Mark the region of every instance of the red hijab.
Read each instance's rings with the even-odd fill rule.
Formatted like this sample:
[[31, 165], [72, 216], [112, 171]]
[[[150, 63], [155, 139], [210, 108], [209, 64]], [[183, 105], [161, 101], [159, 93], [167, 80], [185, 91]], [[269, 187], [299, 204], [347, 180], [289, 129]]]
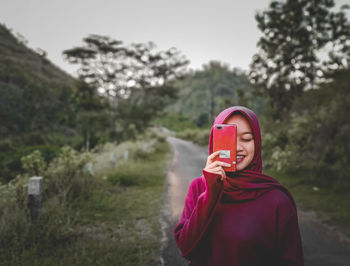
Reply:
[[[253, 133], [255, 145], [255, 153], [252, 162], [243, 170], [232, 173], [228, 173], [228, 177], [224, 181], [224, 188], [222, 200], [226, 202], [232, 202], [253, 200], [274, 189], [279, 189], [288, 195], [294, 204], [294, 201], [289, 191], [273, 178], [263, 174], [262, 171], [261, 146], [261, 136], [259, 123], [257, 117], [253, 111], [243, 106], [235, 106], [224, 110], [217, 116], [213, 124], [224, 124], [229, 117], [234, 114], [239, 114], [244, 116], [248, 121]], [[209, 154], [213, 153], [213, 128], [212, 128], [209, 141]]]

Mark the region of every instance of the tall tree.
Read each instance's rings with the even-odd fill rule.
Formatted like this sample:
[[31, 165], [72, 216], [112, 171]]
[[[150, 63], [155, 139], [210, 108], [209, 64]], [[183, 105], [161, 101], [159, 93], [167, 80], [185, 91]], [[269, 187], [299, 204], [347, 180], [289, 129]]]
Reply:
[[242, 105], [249, 106], [259, 113], [261, 110], [262, 101], [253, 95], [254, 90], [250, 84], [247, 75], [242, 70], [235, 68], [231, 69], [228, 65], [218, 61], [210, 61], [199, 70], [188, 72], [184, 78], [176, 82], [176, 85], [179, 89], [179, 99], [167, 109], [168, 112], [175, 113], [179, 113], [181, 117], [185, 117], [190, 119], [195, 122], [198, 126], [204, 126], [211, 125], [217, 113], [226, 108], [232, 105]]
[[[108, 97], [110, 103], [115, 111], [115, 119], [117, 120], [119, 129], [126, 128], [121, 124], [132, 122], [134, 127], [140, 131], [149, 121], [164, 108], [168, 98], [174, 98], [176, 95], [174, 87], [171, 85], [171, 81], [182, 76], [185, 72], [188, 62], [184, 56], [175, 48], [171, 48], [165, 51], [155, 51], [155, 45], [152, 43], [124, 45], [122, 41], [116, 40], [107, 36], [95, 35], [90, 35], [83, 39], [85, 45], [63, 51], [64, 57], [71, 63], [80, 65], [78, 73], [80, 79], [96, 89], [99, 93]], [[134, 113], [139, 111], [138, 115]]]
[[[229, 66], [221, 62], [215, 61], [211, 61], [204, 65], [203, 66], [203, 70], [196, 71], [193, 75], [189, 93], [194, 95], [197, 99], [195, 99], [205, 110], [209, 117], [209, 121], [213, 121], [215, 119], [215, 115], [221, 110], [231, 105], [238, 104], [240, 99], [238, 98], [237, 91], [238, 88], [247, 88], [248, 82], [246, 76], [237, 69], [230, 69]], [[203, 111], [199, 114], [198, 119], [203, 119]], [[194, 91], [199, 89], [199, 92]]]
[[[319, 80], [323, 79], [325, 73], [331, 68], [342, 69], [350, 65], [350, 41], [350, 25], [345, 14], [346, 6], [337, 12], [333, 11], [334, 0], [287, 0], [285, 1], [273, 1], [267, 10], [256, 14], [256, 18], [259, 28], [263, 34], [257, 45], [260, 49], [259, 53], [254, 55], [249, 76], [251, 80], [261, 92], [267, 93], [276, 116], [281, 111], [289, 109], [294, 98], [300, 96], [305, 89], [314, 88]], [[321, 61], [320, 56], [324, 50], [329, 50], [329, 57]]]
[[78, 72], [79, 77], [87, 83], [99, 89], [100, 93], [112, 96], [117, 99], [124, 99], [130, 96], [135, 89], [161, 85], [170, 79], [175, 78], [183, 74], [184, 68], [188, 62], [177, 49], [173, 48], [166, 51], [162, 51], [158, 52], [154, 51], [155, 45], [151, 42], [143, 44], [138, 44], [124, 45], [122, 41], [115, 40], [107, 36], [95, 35], [90, 35], [82, 40], [86, 43], [82, 46], [66, 50], [63, 53], [64, 57], [71, 63], [80, 65]]
[[84, 82], [79, 81], [73, 94], [71, 98], [71, 109], [73, 112], [72, 118], [73, 116], [72, 122], [76, 125], [74, 125], [81, 134], [84, 140], [85, 148], [88, 152], [91, 146], [93, 146], [98, 142], [98, 136], [102, 131], [106, 136], [106, 132], [105, 128], [108, 128], [110, 117], [110, 112], [109, 105], [104, 97], [98, 94], [94, 88]]
[[219, 97], [225, 97], [227, 102], [225, 103], [231, 105], [236, 99], [235, 91], [233, 87], [233, 83], [232, 80], [236, 77], [235, 73], [231, 72], [228, 67], [228, 66], [215, 61], [211, 61], [206, 65], [203, 66], [204, 72], [197, 72], [198, 76], [203, 75], [207, 77], [205, 84], [203, 84], [203, 89], [207, 91], [207, 95], [209, 104], [209, 116], [211, 121], [214, 121], [216, 113], [216, 102], [215, 100]]

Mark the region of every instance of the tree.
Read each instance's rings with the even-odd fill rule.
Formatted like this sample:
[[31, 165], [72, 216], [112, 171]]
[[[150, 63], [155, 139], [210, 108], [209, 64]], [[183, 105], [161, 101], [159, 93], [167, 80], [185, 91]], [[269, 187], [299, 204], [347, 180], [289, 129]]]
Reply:
[[175, 85], [179, 90], [179, 97], [177, 101], [167, 108], [167, 112], [178, 113], [180, 117], [186, 118], [192, 121], [200, 127], [211, 125], [217, 113], [226, 108], [233, 105], [243, 105], [248, 106], [261, 114], [262, 103], [261, 99], [252, 94], [255, 92], [250, 84], [247, 76], [242, 70], [235, 68], [229, 68], [229, 66], [219, 61], [211, 61], [206, 64], [199, 70], [188, 72], [183, 79], [177, 81]]
[[176, 96], [174, 89], [170, 82], [184, 75], [188, 62], [182, 54], [175, 48], [171, 48], [165, 51], [155, 51], [155, 46], [153, 43], [124, 45], [123, 42], [116, 40], [106, 36], [96, 35], [90, 35], [83, 39], [85, 44], [83, 46], [70, 49], [63, 52], [64, 57], [71, 63], [80, 65], [78, 73], [80, 79], [96, 89], [100, 94], [106, 96], [115, 112], [115, 122], [119, 122], [119, 130], [126, 127], [121, 126], [129, 120], [137, 130], [142, 130], [154, 116], [158, 114], [164, 107], [169, 99]]
[[81, 64], [77, 74], [82, 80], [98, 89], [100, 93], [110, 96], [117, 100], [128, 98], [133, 92], [146, 87], [160, 86], [172, 79], [182, 76], [188, 62], [175, 47], [166, 51], [154, 52], [155, 45], [151, 42], [144, 44], [132, 44], [128, 46], [124, 45], [122, 41], [115, 40], [107, 36], [95, 35], [90, 35], [83, 39], [86, 45], [63, 51], [65, 59], [74, 64]]
[[[294, 171], [298, 170], [303, 172], [305, 181], [323, 186], [329, 189], [335, 188], [346, 192], [350, 187], [350, 98], [349, 90], [350, 78], [350, 68], [345, 70], [337, 71], [332, 74], [332, 81], [320, 85], [319, 89], [306, 91], [298, 100], [294, 102], [291, 111], [293, 114], [290, 120], [278, 125], [279, 128], [283, 128], [286, 136], [287, 142], [284, 147], [277, 147], [277, 145], [272, 145], [273, 148], [268, 151], [267, 157], [271, 154], [281, 154], [271, 160], [274, 164], [280, 164], [282, 170]], [[274, 138], [270, 134], [270, 140]]]
[[73, 115], [75, 124], [74, 125], [83, 137], [86, 151], [89, 151], [91, 146], [94, 146], [98, 141], [98, 133], [105, 132], [108, 127], [110, 119], [110, 112], [109, 105], [104, 97], [98, 94], [96, 90], [91, 86], [84, 82], [80, 81], [77, 84], [76, 89], [72, 96], [71, 101], [71, 110], [73, 111]]
[[211, 61], [206, 65], [203, 66], [204, 72], [197, 72], [198, 76], [204, 75], [205, 81], [202, 89], [207, 91], [208, 104], [209, 110], [209, 115], [211, 120], [214, 121], [217, 112], [216, 107], [216, 100], [219, 97], [223, 97], [225, 104], [232, 105], [236, 98], [234, 84], [232, 81], [236, 79], [236, 75], [229, 70], [228, 66], [215, 61]]
[[[259, 53], [253, 56], [249, 75], [251, 81], [261, 93], [267, 93], [276, 118], [284, 111], [289, 110], [294, 99], [299, 96], [307, 89], [314, 89], [318, 82], [324, 80], [325, 75], [331, 68], [340, 69], [345, 68], [350, 65], [350, 41], [350, 25], [344, 12], [346, 7], [337, 12], [332, 11], [334, 0], [287, 0], [282, 2], [272, 1], [268, 9], [255, 15], [258, 25], [263, 34], [257, 45], [260, 49]], [[329, 56], [322, 62], [320, 55], [324, 49], [329, 50]]]
[[200, 109], [196, 108], [197, 115], [196, 120], [202, 119], [203, 114], [207, 113], [210, 121], [214, 121], [216, 114], [222, 109], [235, 104], [238, 104], [240, 99], [238, 98], [237, 91], [238, 88], [243, 88], [248, 90], [248, 83], [246, 75], [237, 69], [229, 69], [229, 66], [217, 61], [211, 61], [207, 64], [203, 65], [203, 70], [196, 71], [189, 79], [190, 83], [188, 93], [192, 95], [192, 101], [190, 104], [195, 104], [199, 105]]

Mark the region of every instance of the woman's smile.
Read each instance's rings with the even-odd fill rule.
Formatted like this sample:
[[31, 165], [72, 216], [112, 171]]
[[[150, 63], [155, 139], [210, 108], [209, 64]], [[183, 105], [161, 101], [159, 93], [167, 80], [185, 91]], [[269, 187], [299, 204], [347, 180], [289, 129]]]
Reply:
[[236, 159], [237, 164], [238, 164], [244, 160], [245, 156], [241, 155], [238, 155], [237, 154]]

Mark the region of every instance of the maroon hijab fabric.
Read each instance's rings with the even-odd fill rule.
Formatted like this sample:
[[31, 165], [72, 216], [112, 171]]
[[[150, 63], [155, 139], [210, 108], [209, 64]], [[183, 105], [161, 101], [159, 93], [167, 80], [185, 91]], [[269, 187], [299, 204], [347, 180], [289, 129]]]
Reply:
[[[253, 200], [273, 189], [279, 189], [288, 195], [295, 206], [294, 201], [288, 190], [273, 178], [266, 175], [262, 174], [261, 141], [261, 136], [259, 123], [257, 117], [253, 111], [243, 106], [235, 106], [224, 110], [217, 116], [213, 124], [213, 125], [222, 124], [233, 114], [239, 114], [244, 116], [248, 121], [251, 127], [253, 133], [255, 145], [255, 153], [252, 162], [244, 170], [233, 173], [227, 173], [227, 177], [224, 181], [224, 190], [222, 198], [223, 202], [235, 202]], [[209, 154], [213, 153], [213, 128], [212, 128], [209, 141]]]

